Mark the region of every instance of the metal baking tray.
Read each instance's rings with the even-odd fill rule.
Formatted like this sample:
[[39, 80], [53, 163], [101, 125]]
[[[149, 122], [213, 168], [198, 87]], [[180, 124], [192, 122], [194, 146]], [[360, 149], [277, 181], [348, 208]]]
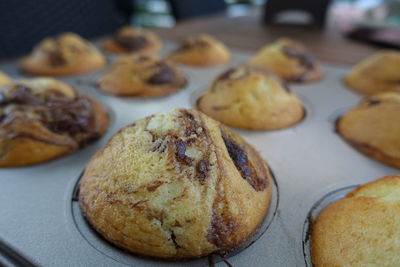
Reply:
[[[106, 69], [90, 74], [59, 78], [102, 102], [109, 110], [111, 121], [110, 127], [103, 137], [85, 148], [67, 156], [42, 164], [29, 167], [0, 169], [0, 261], [11, 265], [20, 261], [46, 266], [163, 266], [204, 266], [209, 263], [204, 259], [171, 262], [142, 257], [125, 252], [111, 245], [96, 234], [83, 220], [74, 197], [76, 187], [81, 174], [90, 158], [120, 128], [136, 120], [157, 112], [166, 111], [176, 107], [193, 107], [197, 99], [217, 75], [229, 67], [244, 64], [251, 54], [243, 51], [232, 50], [233, 58], [231, 62], [223, 66], [204, 68], [181, 67], [189, 81], [187, 87], [178, 93], [166, 97], [149, 99], [124, 98], [105, 94], [96, 89], [96, 81]], [[332, 201], [342, 196], [340, 189], [370, 181], [383, 176], [398, 173], [396, 170], [367, 157], [355, 150], [341, 139], [334, 131], [336, 118], [356, 104], [363, 97], [345, 88], [341, 80], [348, 70], [348, 66], [322, 64], [326, 73], [322, 80], [314, 83], [289, 86], [301, 97], [308, 114], [302, 122], [291, 128], [273, 131], [255, 131], [235, 130], [259, 151], [274, 172], [277, 184], [274, 188], [274, 199], [267, 218], [267, 226], [248, 248], [229, 256], [226, 260], [234, 266], [311, 266], [309, 255], [308, 229], [310, 222], [322, 208]], [[2, 62], [0, 69], [15, 78], [27, 77], [19, 73], [15, 62]], [[173, 48], [174, 44], [168, 43], [161, 53], [165, 54]], [[115, 56], [107, 55], [110, 62], [115, 61]], [[7, 251], [17, 258], [11, 261]], [[224, 266], [220, 258], [215, 265]], [[9, 261], [1, 260], [7, 257]]]

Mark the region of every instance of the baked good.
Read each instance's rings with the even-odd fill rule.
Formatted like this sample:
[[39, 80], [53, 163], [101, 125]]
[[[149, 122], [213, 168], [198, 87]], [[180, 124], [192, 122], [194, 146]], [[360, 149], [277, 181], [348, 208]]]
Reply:
[[116, 53], [141, 53], [139, 54], [148, 53], [153, 53], [159, 51], [162, 47], [161, 41], [154, 33], [140, 29], [129, 26], [125, 26], [118, 30], [116, 34], [104, 42], [103, 49], [109, 52]]
[[179, 70], [171, 63], [164, 61], [155, 56], [143, 55], [133, 56], [123, 58], [112, 65], [111, 69], [102, 76], [98, 82], [99, 88], [108, 93], [125, 96], [150, 97], [154, 97], [161, 96], [173, 93], [183, 88], [187, 83], [186, 79], [180, 70]]
[[246, 66], [240, 66], [228, 70], [216, 78], [216, 79], [197, 103], [200, 110], [211, 117], [233, 127], [255, 130], [270, 130], [288, 127], [301, 121], [304, 116], [304, 110], [301, 102], [295, 94], [291, 93], [286, 85], [278, 78], [274, 75], [262, 69]]
[[344, 81], [345, 84], [352, 89], [358, 92], [369, 95], [377, 93], [392, 91], [396, 91], [400, 92], [400, 52], [393, 50], [384, 50], [376, 53], [362, 61], [352, 68], [350, 72], [345, 76]]
[[361, 186], [349, 193], [346, 197], [335, 202], [323, 210], [316, 220], [312, 227], [311, 246], [312, 260], [315, 267], [336, 266], [357, 267], [361, 266], [378, 267], [392, 267], [399, 266], [400, 260], [400, 244], [399, 240], [400, 234], [400, 175], [394, 175], [385, 177]]
[[11, 83], [12, 81], [10, 77], [3, 72], [0, 71], [0, 87], [2, 87]]
[[65, 83], [49, 78], [35, 78], [37, 79], [21, 80], [9, 86], [0, 88], [0, 167], [6, 167], [30, 165], [50, 160], [70, 153], [98, 138], [104, 133], [108, 125], [108, 116], [101, 104], [89, 97], [75, 90]]
[[197, 257], [215, 252], [231, 250], [250, 237], [264, 219], [270, 203], [272, 182], [268, 167], [258, 153], [238, 135], [229, 129], [196, 110], [175, 109], [169, 112], [156, 114], [140, 120], [120, 130], [103, 149], [96, 153], [87, 166], [80, 184], [79, 202], [82, 210], [90, 224], [107, 240], [126, 250], [144, 255], [172, 259]]
[[337, 124], [337, 131], [347, 142], [360, 151], [382, 162], [400, 169], [400, 122], [399, 118], [400, 110], [400, 93], [392, 92], [388, 92], [366, 97], [355, 107], [338, 119]]
[[169, 55], [167, 59], [172, 61], [176, 63], [193, 66], [212, 66], [217, 65], [224, 64], [230, 61], [230, 54], [228, 48], [223, 44], [211, 36], [204, 34], [200, 34], [202, 35], [188, 37], [182, 40], [178, 48]]
[[274, 73], [287, 82], [311, 82], [316, 81], [322, 78], [323, 74], [319, 63], [311, 52], [307, 50], [305, 46], [300, 42], [287, 38], [280, 38], [275, 42], [262, 48], [249, 60], [248, 64], [252, 66], [264, 68]]
[[103, 68], [106, 64], [106, 60], [94, 46], [76, 34], [70, 33], [64, 33], [55, 39], [51, 38], [46, 38], [39, 43], [33, 50], [31, 54], [21, 60], [20, 67], [23, 72], [33, 75], [50, 75], [54, 76], [61, 75], [67, 75], [78, 74], [97, 70]]

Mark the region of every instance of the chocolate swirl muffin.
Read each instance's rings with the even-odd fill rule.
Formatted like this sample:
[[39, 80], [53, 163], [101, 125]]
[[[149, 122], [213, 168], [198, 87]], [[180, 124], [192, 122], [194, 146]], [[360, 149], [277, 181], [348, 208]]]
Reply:
[[199, 109], [213, 118], [233, 127], [255, 130], [270, 130], [283, 128], [291, 126], [301, 121], [304, 116], [304, 110], [301, 102], [294, 93], [290, 92], [289, 88], [278, 78], [274, 75], [262, 69], [246, 66], [231, 68], [216, 78], [216, 79], [197, 103]]
[[75, 90], [66, 84], [50, 78], [38, 78], [27, 80], [21, 80], [9, 86], [0, 89], [0, 167], [6, 167], [30, 165], [50, 160], [70, 153], [98, 138], [104, 133], [108, 125], [108, 117], [104, 109], [98, 102]]
[[344, 78], [344, 83], [349, 87], [357, 92], [369, 95], [379, 93], [393, 91], [400, 92], [400, 52], [393, 50], [384, 50], [379, 52], [378, 52], [357, 64]]
[[227, 63], [230, 59], [230, 54], [228, 49], [220, 42], [211, 36], [203, 34], [201, 35], [188, 37], [183, 40], [177, 50], [173, 51], [167, 58], [167, 59], [177, 63], [193, 66], [211, 66], [223, 64]]
[[161, 41], [154, 33], [140, 29], [134, 28], [130, 26], [125, 26], [118, 30], [116, 34], [109, 39], [104, 42], [103, 49], [109, 52], [116, 53], [141, 53], [139, 54], [148, 53], [153, 53], [159, 51], [162, 47]]
[[392, 267], [399, 266], [400, 260], [400, 244], [399, 240], [400, 232], [400, 176], [398, 175], [384, 177], [361, 186], [352, 191], [345, 197], [333, 203], [323, 210], [312, 226], [311, 247], [313, 266], [317, 267], [336, 266], [357, 267], [361, 266], [380, 267]]
[[320, 65], [313, 54], [305, 48], [305, 47], [302, 43], [286, 38], [281, 38], [275, 42], [262, 48], [259, 52], [249, 60], [248, 64], [252, 66], [263, 68], [273, 72], [287, 82], [312, 82], [321, 79], [323, 75]]
[[76, 34], [70, 33], [65, 33], [56, 38], [58, 39], [47, 38], [42, 41], [35, 47], [30, 55], [22, 59], [20, 63], [20, 67], [23, 72], [33, 75], [49, 75], [53, 76], [78, 74], [97, 70], [103, 68], [106, 64], [106, 60], [94, 46]]
[[82, 211], [91, 225], [106, 239], [116, 245], [129, 251], [150, 256], [173, 259], [197, 257], [220, 251], [228, 251], [235, 248], [250, 237], [262, 222], [267, 212], [271, 197], [272, 182], [268, 166], [256, 151], [239, 136], [228, 128], [195, 110], [175, 109], [169, 112], [156, 114], [140, 120], [120, 130], [103, 149], [96, 153], [87, 166], [80, 185], [79, 201]]
[[180, 70], [179, 70], [171, 63], [161, 60], [157, 56], [142, 55], [137, 56], [132, 56], [123, 58], [112, 65], [111, 69], [102, 76], [98, 82], [99, 88], [108, 93], [124, 96], [151, 97], [161, 96], [173, 93], [183, 88], [187, 83], [186, 79]]
[[0, 87], [2, 87], [11, 83], [12, 81], [10, 77], [4, 73], [5, 72], [0, 71]]
[[400, 169], [400, 97], [400, 93], [392, 92], [378, 94], [364, 98], [358, 105], [338, 119], [337, 124], [337, 131], [348, 143], [358, 150], [382, 162]]

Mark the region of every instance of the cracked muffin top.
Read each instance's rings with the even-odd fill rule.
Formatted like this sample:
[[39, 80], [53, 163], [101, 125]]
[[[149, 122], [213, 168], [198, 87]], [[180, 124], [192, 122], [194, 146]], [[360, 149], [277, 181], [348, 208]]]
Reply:
[[319, 63], [313, 54], [309, 51], [306, 48], [302, 43], [288, 38], [281, 38], [273, 43], [262, 48], [249, 60], [248, 65], [263, 68], [272, 72], [279, 76], [282, 79], [287, 82], [311, 82], [319, 80], [322, 78], [323, 74]]
[[55, 38], [46, 38], [40, 42], [37, 46], [35, 46], [31, 54], [21, 60], [20, 67], [23, 72], [33, 75], [48, 75], [53, 76], [79, 74], [97, 70], [102, 68], [107, 64], [105, 59], [102, 54], [98, 51], [96, 47], [91, 44], [78, 35], [73, 33], [65, 33]]
[[265, 70], [258, 68], [246, 66], [240, 66], [228, 70], [216, 78], [212, 84], [198, 101], [197, 104], [200, 110], [211, 117], [229, 126], [240, 128], [255, 130], [270, 130], [283, 128], [291, 126], [302, 120], [304, 116], [304, 110], [300, 101], [279, 78]]
[[64, 83], [50, 78], [36, 78], [32, 79], [21, 80], [8, 86], [0, 88], [0, 167], [31, 165], [52, 159], [69, 153], [100, 137], [105, 131], [108, 126], [108, 116], [101, 104]]
[[378, 93], [393, 91], [400, 92], [400, 52], [393, 50], [384, 50], [376, 53], [362, 61], [353, 67], [349, 73], [345, 76], [344, 81], [345, 84], [352, 89], [360, 93], [370, 95]]
[[154, 53], [160, 50], [162, 46], [161, 42], [155, 34], [151, 32], [129, 26], [126, 26], [119, 29], [116, 34], [109, 39], [105, 41], [103, 45], [103, 49], [109, 52], [116, 53], [140, 53], [138, 54], [147, 53]]
[[360, 151], [382, 162], [400, 169], [400, 93], [394, 92], [388, 92], [366, 97], [355, 107], [338, 119], [337, 124], [337, 131], [347, 142]]
[[271, 176], [267, 165], [257, 152], [239, 136], [226, 127], [195, 110], [175, 109], [169, 112], [156, 114], [140, 120], [120, 130], [103, 149], [96, 153], [87, 166], [80, 185], [79, 201], [82, 210], [91, 225], [106, 239], [116, 245], [129, 251], [150, 256], [173, 259], [197, 257], [220, 251], [228, 251], [238, 246], [249, 238], [263, 221], [270, 203], [272, 183]]

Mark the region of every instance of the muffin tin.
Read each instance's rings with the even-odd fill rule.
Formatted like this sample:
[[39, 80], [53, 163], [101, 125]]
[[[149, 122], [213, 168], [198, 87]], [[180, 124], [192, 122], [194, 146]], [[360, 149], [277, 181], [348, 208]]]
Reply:
[[[85, 148], [65, 157], [42, 164], [29, 167], [0, 169], [0, 242], [0, 251], [12, 248], [14, 254], [19, 253], [36, 264], [47, 266], [121, 266], [127, 265], [144, 266], [165, 265], [182, 266], [186, 265], [203, 266], [208, 264], [208, 258], [185, 261], [169, 262], [130, 254], [110, 245], [89, 228], [80, 213], [75, 197], [75, 190], [81, 174], [91, 156], [106, 143], [109, 138], [120, 128], [138, 119], [157, 112], [170, 110], [175, 107], [193, 107], [197, 98], [216, 76], [229, 67], [244, 63], [251, 54], [245, 52], [233, 50], [231, 63], [222, 66], [202, 68], [180, 67], [189, 79], [188, 86], [175, 94], [161, 98], [149, 99], [122, 98], [103, 93], [96, 89], [95, 82], [105, 70], [90, 74], [66, 77], [60, 79], [85, 92], [106, 105], [112, 114], [110, 127], [102, 138]], [[383, 176], [397, 173], [396, 169], [391, 168], [365, 156], [352, 148], [335, 133], [335, 122], [336, 118], [359, 101], [361, 96], [345, 88], [341, 80], [350, 67], [324, 64], [325, 76], [321, 81], [309, 84], [291, 85], [291, 89], [300, 96], [308, 113], [302, 122], [291, 128], [273, 131], [255, 131], [235, 130], [260, 152], [274, 172], [279, 189], [275, 186], [274, 199], [267, 218], [267, 227], [262, 226], [252, 245], [243, 250], [232, 253], [226, 261], [235, 266], [312, 266], [309, 256], [308, 235], [309, 218], [314, 219], [320, 210], [334, 200], [342, 196], [338, 189], [367, 182]], [[5, 62], [0, 65], [0, 69], [15, 78], [23, 77], [18, 72], [16, 62]], [[162, 52], [167, 54], [174, 46], [168, 43]], [[217, 266], [225, 266], [219, 257]], [[109, 61], [114, 61], [116, 57], [108, 55]], [[273, 205], [277, 205], [276, 212]]]

